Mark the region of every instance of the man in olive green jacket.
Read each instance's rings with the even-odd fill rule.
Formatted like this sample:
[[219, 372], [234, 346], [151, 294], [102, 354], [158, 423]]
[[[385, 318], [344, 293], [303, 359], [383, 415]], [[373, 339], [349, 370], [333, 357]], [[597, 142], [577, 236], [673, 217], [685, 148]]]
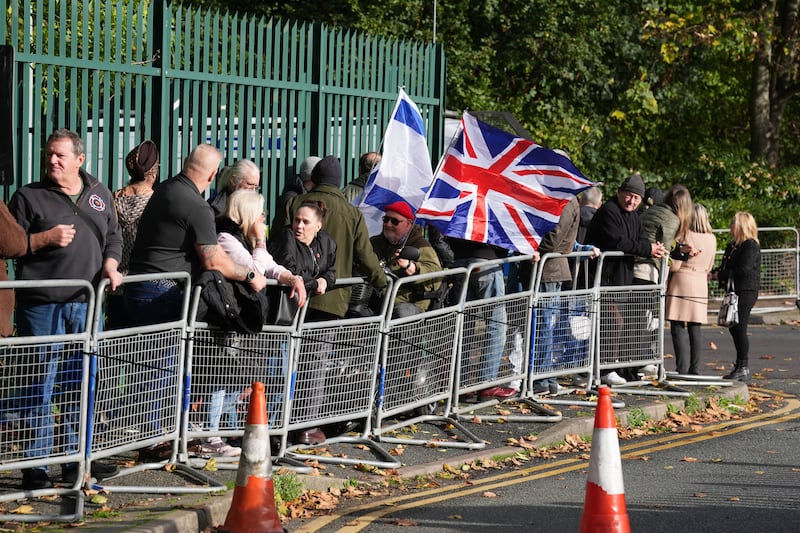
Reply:
[[[403, 201], [398, 201], [386, 206], [383, 221], [383, 232], [370, 238], [374, 250], [379, 258], [393, 274], [399, 278], [438, 271], [442, 270], [437, 254], [429, 242], [423, 237], [421, 226], [414, 224], [414, 214], [410, 205]], [[427, 310], [431, 300], [425, 297], [434, 292], [440, 283], [437, 279], [402, 285], [395, 298], [393, 313], [393, 319], [421, 313]], [[419, 251], [419, 257], [415, 259], [403, 258], [401, 250], [407, 246], [414, 247]]]

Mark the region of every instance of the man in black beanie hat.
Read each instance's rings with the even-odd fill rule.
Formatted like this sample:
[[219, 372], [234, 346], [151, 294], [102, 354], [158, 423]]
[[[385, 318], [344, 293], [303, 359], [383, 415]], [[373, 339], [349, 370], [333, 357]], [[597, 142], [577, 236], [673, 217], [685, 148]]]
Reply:
[[[634, 256], [661, 258], [667, 255], [668, 251], [661, 242], [650, 243], [644, 234], [639, 217], [638, 208], [645, 193], [643, 178], [638, 174], [632, 174], [622, 182], [616, 194], [601, 206], [594, 215], [586, 234], [586, 243], [594, 245], [602, 251], [620, 251], [625, 253], [625, 257], [608, 257], [603, 262], [601, 286], [627, 286], [633, 283]], [[621, 307], [611, 298], [606, 299], [601, 312], [601, 327], [610, 333], [610, 338], [601, 355], [601, 362], [615, 361], [618, 357], [620, 348], [620, 336], [629, 318], [622, 316]], [[601, 380], [610, 385], [622, 385], [627, 381], [615, 372], [608, 372]], [[590, 262], [590, 279], [593, 279], [596, 262]]]
[[[337, 278], [352, 277], [355, 265], [366, 277], [371, 286], [381, 289], [387, 286], [386, 276], [371, 245], [367, 226], [361, 211], [349, 203], [341, 191], [342, 171], [340, 162], [334, 155], [328, 155], [318, 162], [311, 173], [311, 179], [315, 185], [314, 189], [308, 193], [293, 197], [287, 202], [285, 212], [276, 214], [275, 230], [292, 221], [295, 210], [305, 201], [320, 201], [325, 205], [327, 212], [323, 221], [322, 229], [331, 235], [337, 244], [337, 250], [335, 266]], [[347, 311], [352, 291], [348, 286], [315, 296], [309, 300], [309, 308], [307, 316], [308, 320], [330, 320], [344, 317]]]

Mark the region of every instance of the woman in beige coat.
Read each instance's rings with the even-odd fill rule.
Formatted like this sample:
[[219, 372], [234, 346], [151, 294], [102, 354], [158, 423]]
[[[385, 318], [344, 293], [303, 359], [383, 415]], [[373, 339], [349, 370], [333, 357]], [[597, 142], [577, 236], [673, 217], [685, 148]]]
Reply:
[[702, 204], [694, 204], [692, 210], [692, 222], [686, 237], [686, 243], [696, 250], [697, 254], [684, 261], [672, 260], [666, 298], [666, 319], [670, 321], [670, 328], [676, 360], [676, 368], [679, 374], [699, 374], [698, 368], [702, 346], [701, 325], [707, 323], [708, 279], [709, 273], [714, 265], [716, 249], [716, 238], [713, 234], [706, 210]]

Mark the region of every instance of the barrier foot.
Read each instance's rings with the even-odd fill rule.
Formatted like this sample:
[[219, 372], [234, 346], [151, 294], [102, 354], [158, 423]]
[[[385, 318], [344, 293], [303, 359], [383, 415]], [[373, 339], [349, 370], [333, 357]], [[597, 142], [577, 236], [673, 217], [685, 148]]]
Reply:
[[[223, 483], [184, 464], [165, 462], [144, 463], [120, 470], [117, 475], [105, 479], [103, 483], [92, 483], [92, 488], [98, 490], [108, 490], [116, 493], [147, 494], [164, 494], [171, 493], [200, 494], [226, 491], [228, 487]], [[166, 470], [167, 465], [170, 465], [170, 474], [182, 474], [204, 486], [193, 487], [183, 485], [177, 486], [131, 486], [106, 484], [105, 481], [112, 481], [139, 472], [157, 470]]]
[[629, 382], [624, 385], [610, 387], [610, 390], [619, 394], [623, 394], [649, 396], [661, 396], [684, 397], [690, 396], [694, 393], [673, 385], [665, 381], [634, 381]]
[[[384, 469], [392, 469], [401, 467], [402, 463], [373, 441], [365, 437], [343, 436], [339, 436], [326, 439], [323, 443], [316, 445], [295, 445], [291, 446], [286, 449], [286, 457], [297, 460], [315, 460], [321, 463], [354, 465], [363, 464], [369, 465]], [[377, 460], [368, 460], [355, 458], [327, 456], [318, 454], [306, 454], [302, 452], [305, 450], [312, 450], [340, 443], [362, 446], [366, 446], [377, 458]]]
[[[373, 434], [379, 442], [383, 442], [410, 445], [435, 446], [451, 448], [470, 449], [475, 450], [485, 448], [486, 444], [483, 440], [475, 435], [454, 418], [436, 415], [421, 415], [401, 422], [373, 429]], [[388, 433], [419, 423], [440, 423], [445, 425], [449, 431], [456, 430], [466, 437], [466, 441], [441, 440], [433, 439], [410, 439], [387, 436]]]
[[0, 514], [0, 523], [5, 522], [76, 522], [80, 521], [83, 515], [84, 503], [84, 493], [81, 486], [77, 490], [74, 488], [52, 488], [29, 491], [23, 490], [16, 492], [4, 494], [0, 496], [0, 503], [11, 503], [26, 499], [49, 497], [55, 496], [73, 498], [75, 502], [73, 513], [68, 515], [52, 515], [30, 514], [14, 513], [16, 514]]
[[[510, 398], [507, 400], [502, 400], [492, 399], [474, 404], [471, 404], [468, 409], [459, 407], [459, 411], [454, 413], [458, 420], [471, 421], [477, 416], [483, 421], [500, 421], [498, 420], [521, 422], [550, 422], [555, 423], [559, 422], [564, 418], [561, 414], [546, 407], [539, 399], [523, 397], [524, 398]], [[524, 404], [533, 412], [539, 413], [530, 415], [522, 414], [515, 414], [503, 415], [492, 413], [485, 413], [465, 415], [461, 413], [473, 413], [478, 410], [500, 404]]]

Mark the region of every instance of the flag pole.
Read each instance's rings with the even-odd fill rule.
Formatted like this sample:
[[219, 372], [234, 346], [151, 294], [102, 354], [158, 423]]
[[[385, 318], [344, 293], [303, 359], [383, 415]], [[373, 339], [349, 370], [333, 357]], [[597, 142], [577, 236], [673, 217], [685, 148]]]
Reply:
[[[458, 127], [449, 141], [447, 148], [441, 156], [433, 173], [431, 182], [420, 206], [425, 203], [429, 196], [432, 189], [432, 185], [435, 181], [438, 173], [443, 165], [446, 156], [454, 144], [459, 135], [463, 130], [463, 114], [468, 112], [466, 108], [462, 113], [462, 119], [460, 122]], [[410, 230], [402, 241], [403, 248], [410, 234]], [[416, 210], [412, 222], [412, 227], [416, 220]]]
[[[366, 182], [361, 196], [361, 200], [356, 207], [360, 208], [367, 196], [367, 186], [371, 185], [370, 180], [376, 168], [379, 166], [380, 162], [376, 162], [370, 170], [369, 177]], [[398, 88], [398, 95], [389, 117], [389, 121], [391, 121], [398, 107], [401, 97], [400, 90], [405, 91], [405, 86], [399, 85]], [[386, 132], [386, 128], [385, 128], [376, 152], [382, 156], [383, 148], [385, 142]]]
[[[446, 149], [441, 156], [432, 175], [432, 179], [421, 205], [428, 199], [432, 189], [432, 185], [435, 181], [436, 177], [440, 170], [448, 153], [453, 146], [460, 133], [464, 130], [463, 115], [467, 113], [469, 109], [465, 109], [462, 113], [462, 119], [459, 123], [459, 125], [449, 141]], [[416, 211], [414, 220], [416, 220]]]

